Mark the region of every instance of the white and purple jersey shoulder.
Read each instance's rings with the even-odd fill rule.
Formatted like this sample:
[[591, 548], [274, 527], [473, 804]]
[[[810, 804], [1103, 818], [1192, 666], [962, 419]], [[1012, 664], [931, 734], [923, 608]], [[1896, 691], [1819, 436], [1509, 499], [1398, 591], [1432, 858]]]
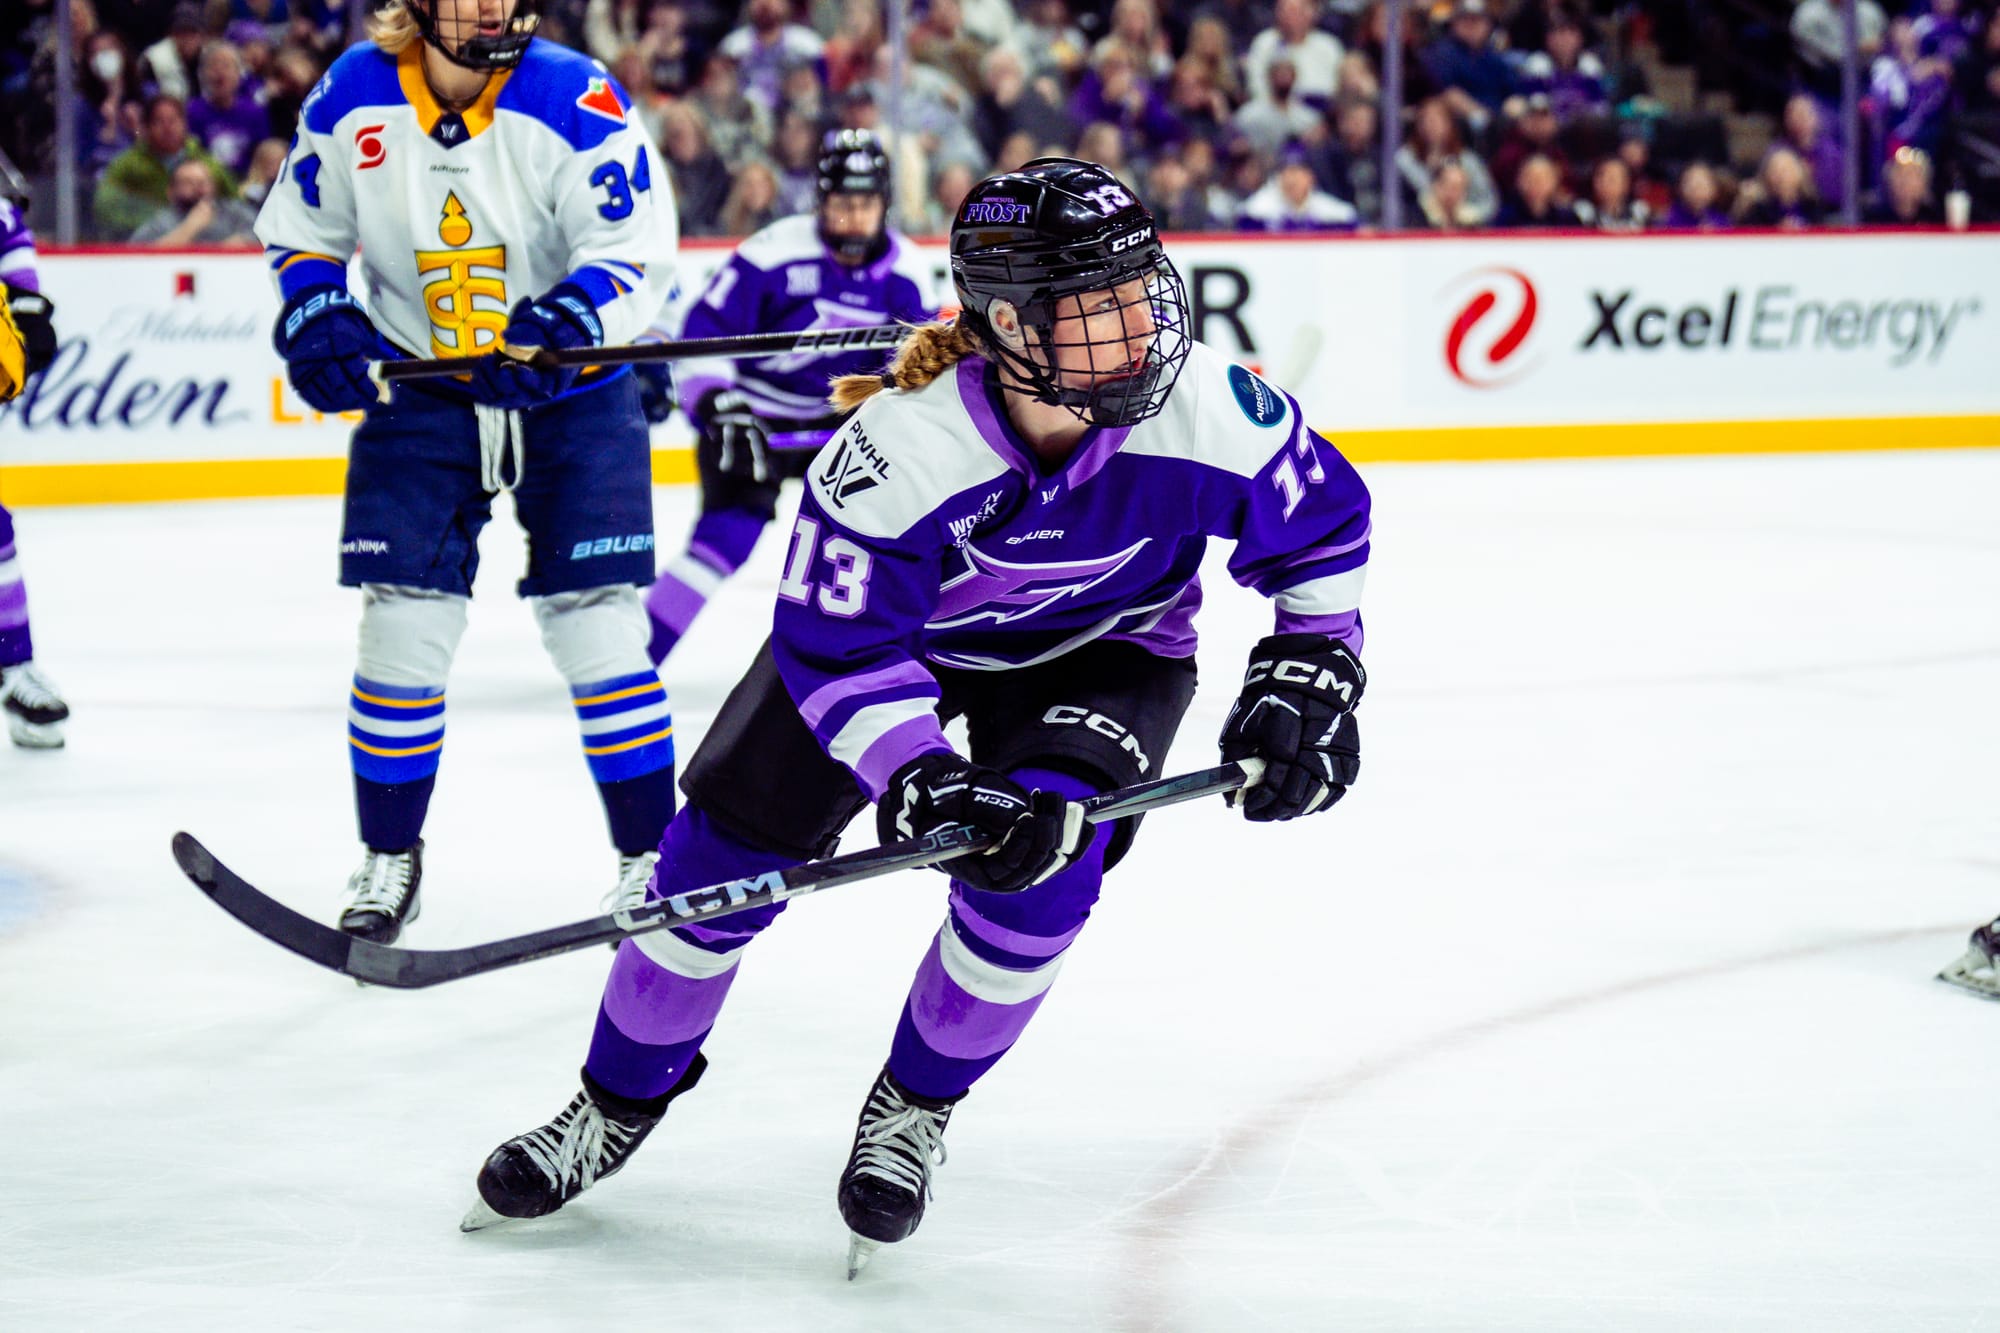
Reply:
[[[886, 253], [874, 263], [854, 269], [836, 262], [818, 235], [816, 217], [805, 214], [781, 219], [745, 240], [686, 308], [673, 337], [694, 338], [876, 326], [896, 322], [919, 323], [935, 317], [937, 305], [929, 263], [902, 236], [890, 231]], [[843, 374], [879, 372], [888, 360], [882, 352], [805, 352], [751, 359], [687, 361], [676, 373], [680, 405], [699, 426], [698, 402], [713, 389], [734, 388], [746, 395], [759, 415], [777, 424], [823, 421], [831, 414], [826, 399], [830, 380]], [[812, 448], [824, 442], [824, 433], [810, 441]]]
[[1303, 422], [1296, 400], [1198, 342], [1162, 412], [1133, 427], [1090, 431], [1062, 468], [1044, 469], [1011, 428], [994, 374], [982, 359], [966, 360], [920, 391], [878, 395], [858, 409], [813, 462], [781, 582], [772, 642], [780, 674], [821, 743], [877, 797], [895, 769], [923, 752], [950, 749], [934, 709], [940, 693], [929, 666], [1001, 671], [1051, 660], [1099, 638], [1127, 639], [1167, 658], [1193, 655], [1201, 562], [1211, 536], [1236, 543], [1227, 566], [1235, 579], [1276, 602], [1276, 630], [1328, 632], [1360, 650], [1359, 609], [1371, 530], [1369, 493], [1349, 462]]
[[12, 288], [39, 292], [39, 282], [36, 270], [37, 258], [33, 236], [22, 213], [8, 200], [0, 198], [0, 282]]

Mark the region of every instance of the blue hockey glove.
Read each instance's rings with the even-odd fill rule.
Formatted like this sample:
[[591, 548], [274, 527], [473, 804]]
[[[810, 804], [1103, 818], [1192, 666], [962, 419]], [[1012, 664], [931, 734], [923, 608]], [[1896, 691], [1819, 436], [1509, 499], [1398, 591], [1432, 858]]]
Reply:
[[974, 889], [1003, 893], [1021, 891], [1059, 872], [1088, 846], [1095, 832], [1081, 806], [1052, 791], [1027, 791], [1002, 773], [971, 763], [955, 753], [932, 752], [906, 763], [894, 773], [877, 807], [878, 836], [882, 842], [921, 837], [946, 825], [969, 824], [992, 834], [998, 842], [987, 852], [955, 858], [940, 867]]
[[[602, 324], [589, 297], [576, 285], [562, 282], [540, 298], [520, 302], [513, 311], [502, 338], [509, 351], [527, 354], [539, 349], [564, 350], [602, 345]], [[550, 401], [570, 389], [579, 373], [578, 367], [542, 367], [507, 352], [496, 352], [476, 360], [470, 392], [477, 401], [516, 411]]]
[[322, 285], [304, 289], [283, 306], [273, 331], [274, 348], [287, 364], [290, 381], [302, 399], [315, 410], [328, 413], [361, 410], [378, 402], [377, 386], [368, 376], [369, 361], [394, 354], [352, 296], [340, 286]]
[[1293, 633], [1268, 636], [1253, 649], [1242, 690], [1223, 729], [1219, 747], [1225, 763], [1255, 757], [1267, 763], [1259, 783], [1230, 794], [1230, 802], [1242, 808], [1247, 819], [1259, 822], [1287, 820], [1332, 806], [1359, 776], [1358, 727], [1352, 712], [1365, 689], [1366, 675], [1353, 653], [1339, 641], [1319, 633]]

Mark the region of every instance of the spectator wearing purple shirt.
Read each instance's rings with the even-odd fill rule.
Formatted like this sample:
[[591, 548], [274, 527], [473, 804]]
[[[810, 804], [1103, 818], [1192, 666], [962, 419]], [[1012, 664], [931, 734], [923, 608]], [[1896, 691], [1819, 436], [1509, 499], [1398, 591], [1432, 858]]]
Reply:
[[825, 80], [824, 42], [814, 30], [792, 21], [788, 0], [750, 0], [745, 12], [746, 23], [728, 34], [719, 46], [721, 52], [736, 62], [744, 93], [774, 112], [779, 108], [786, 74], [798, 64], [813, 64]]
[[1686, 166], [1680, 174], [1673, 202], [1664, 219], [1663, 226], [1671, 230], [1728, 230], [1731, 224], [1727, 215], [1722, 209], [1720, 185], [1713, 169], [1706, 163], [1697, 161]]
[[243, 174], [255, 145], [271, 135], [269, 113], [244, 87], [244, 70], [238, 51], [227, 41], [216, 41], [205, 47], [200, 57], [198, 82], [202, 92], [187, 106], [188, 130], [233, 174]]
[[1869, 68], [1868, 100], [1875, 120], [1876, 140], [1888, 154], [1908, 145], [1932, 154], [1940, 145], [1945, 119], [1952, 103], [1954, 66], [1944, 55], [1923, 55], [1915, 24], [1901, 17], [1891, 24], [1886, 48]]
[[1823, 219], [1824, 211], [1816, 197], [1807, 167], [1796, 153], [1780, 146], [1769, 153], [1754, 185], [1745, 189], [1739, 203], [1738, 222], [1743, 226], [1800, 230], [1817, 226]]
[[1838, 198], [1843, 187], [1842, 152], [1836, 136], [1830, 129], [1827, 113], [1820, 103], [1809, 94], [1799, 93], [1788, 99], [1784, 107], [1779, 137], [1770, 150], [1789, 149], [1807, 166], [1815, 193], [1822, 199]]
[[1586, 33], [1576, 14], [1560, 9], [1550, 20], [1544, 49], [1531, 53], [1522, 64], [1521, 85], [1524, 91], [1544, 93], [1560, 121], [1607, 114], [1610, 107], [1607, 76], [1601, 60], [1586, 48]]
[[1129, 154], [1144, 155], [1165, 144], [1178, 142], [1187, 132], [1153, 87], [1141, 78], [1141, 58], [1120, 42], [1101, 46], [1089, 71], [1085, 74], [1070, 102], [1070, 118], [1077, 124], [1109, 123], [1120, 130]]

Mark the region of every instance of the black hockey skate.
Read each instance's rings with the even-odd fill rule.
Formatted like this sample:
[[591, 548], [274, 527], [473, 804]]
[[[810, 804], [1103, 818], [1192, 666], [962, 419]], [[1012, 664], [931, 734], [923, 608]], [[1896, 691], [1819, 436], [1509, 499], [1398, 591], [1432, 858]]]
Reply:
[[65, 746], [61, 725], [69, 716], [71, 710], [31, 660], [0, 670], [0, 711], [4, 711], [10, 738], [16, 746], [29, 749], [56, 749]]
[[350, 878], [346, 890], [348, 897], [338, 922], [339, 930], [378, 945], [394, 945], [405, 925], [415, 921], [420, 913], [423, 839], [419, 839], [411, 848], [396, 853], [369, 848], [362, 864]]
[[507, 1221], [540, 1217], [556, 1211], [593, 1184], [616, 1173], [662, 1119], [670, 1102], [699, 1084], [708, 1062], [697, 1052], [681, 1080], [665, 1094], [642, 1102], [621, 1098], [605, 1090], [584, 1071], [583, 1088], [552, 1122], [499, 1145], [488, 1158], [477, 1177], [479, 1198], [461, 1222], [461, 1231], [473, 1232]]
[[839, 1183], [838, 1205], [851, 1234], [846, 1274], [851, 1281], [881, 1244], [900, 1242], [918, 1229], [929, 1193], [932, 1164], [942, 1165], [946, 1157], [942, 1137], [955, 1102], [921, 1098], [898, 1083], [885, 1067], [871, 1089], [858, 1123], [850, 1157]]
[[1976, 929], [1971, 933], [1965, 955], [1945, 967], [1938, 975], [1938, 979], [1990, 1000], [2000, 1000], [2000, 967], [1996, 967], [1996, 960], [2000, 958], [2000, 918]]

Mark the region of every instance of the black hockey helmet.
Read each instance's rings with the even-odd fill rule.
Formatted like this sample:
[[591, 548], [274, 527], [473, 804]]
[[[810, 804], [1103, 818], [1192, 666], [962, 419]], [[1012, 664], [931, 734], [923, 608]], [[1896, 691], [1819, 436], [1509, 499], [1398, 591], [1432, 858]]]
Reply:
[[540, 21], [541, 0], [514, 0], [512, 12], [497, 34], [480, 33], [476, 19], [440, 19], [438, 12], [439, 0], [401, 0], [425, 41], [454, 63], [470, 69], [488, 71], [511, 68], [520, 62]]
[[[889, 159], [878, 136], [873, 131], [857, 129], [832, 130], [824, 136], [816, 164], [816, 194], [818, 205], [820, 239], [840, 261], [856, 267], [880, 258], [887, 248], [887, 213], [891, 190], [891, 171]], [[829, 197], [841, 194], [873, 195], [883, 201], [883, 220], [871, 235], [857, 237], [832, 234], [827, 227], [826, 208]]]
[[[1185, 286], [1166, 255], [1151, 214], [1114, 175], [1099, 165], [1069, 158], [1042, 158], [975, 184], [959, 208], [950, 234], [950, 264], [965, 323], [1001, 362], [1030, 383], [1038, 400], [1065, 406], [1082, 419], [1098, 426], [1132, 425], [1161, 411], [1192, 346]], [[1080, 297], [1133, 283], [1144, 283], [1144, 293], [1115, 310], [1126, 329], [1133, 328], [1131, 307], [1144, 306], [1154, 332], [1142, 356], [1133, 364], [1129, 337], [1071, 340], [1087, 349], [1091, 368], [1104, 376], [1082, 389], [1064, 386], [1057, 365], [1056, 323], [1060, 316], [1085, 313]], [[995, 301], [1009, 302], [1032, 337], [1025, 356], [1004, 346], [989, 321]]]

